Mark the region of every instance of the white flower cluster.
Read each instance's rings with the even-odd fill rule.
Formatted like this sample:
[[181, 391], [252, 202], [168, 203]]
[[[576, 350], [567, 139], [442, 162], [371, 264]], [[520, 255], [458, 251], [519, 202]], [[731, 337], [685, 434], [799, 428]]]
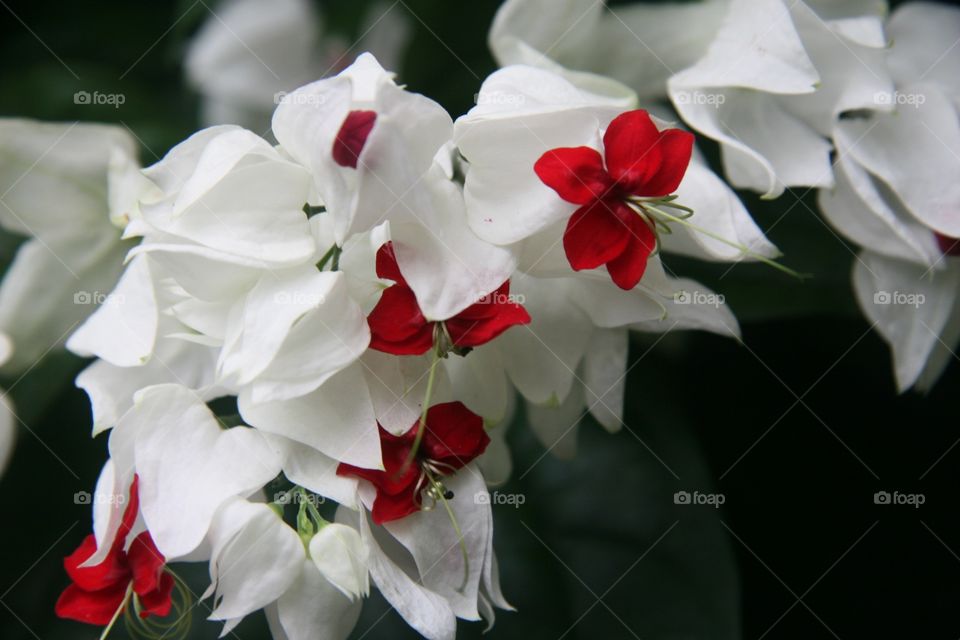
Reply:
[[[242, 81], [210, 88], [211, 112], [233, 114], [274, 101], [272, 141], [234, 124], [202, 129], [141, 171], [125, 131], [103, 126], [0, 121], [0, 223], [27, 237], [0, 289], [0, 329], [8, 366], [26, 367], [57, 340], [94, 361], [76, 379], [93, 403], [94, 435], [109, 430], [109, 456], [96, 487], [93, 542], [68, 567], [74, 582], [57, 607], [63, 616], [112, 625], [99, 566], [129, 562], [136, 602], [147, 613], [168, 612], [171, 585], [158, 578], [142, 589], [141, 572], [156, 569], [133, 548], [149, 539], [160, 563], [209, 562], [214, 619], [229, 629], [263, 608], [276, 638], [347, 638], [372, 583], [413, 628], [430, 639], [453, 639], [458, 619], [494, 621], [494, 609], [510, 609], [499, 585], [488, 487], [507, 481], [512, 468], [504, 432], [521, 402], [534, 433], [556, 455], [573, 455], [579, 420], [589, 413], [610, 432], [621, 428], [629, 333], [700, 329], [735, 337], [740, 330], [722, 295], [667, 271], [669, 253], [713, 261], [772, 261], [778, 254], [728, 185], [708, 168], [687, 133], [637, 107], [668, 99], [689, 128], [719, 142], [729, 182], [774, 197], [789, 187], [819, 188], [824, 217], [863, 248], [853, 277], [862, 306], [895, 347], [900, 385], [935, 379], [960, 335], [959, 266], [948, 243], [960, 236], [960, 55], [949, 42], [960, 30], [960, 11], [922, 3], [906, 5], [885, 22], [878, 2], [732, 0], [609, 10], [591, 0], [510, 0], [501, 8], [489, 40], [503, 67], [484, 80], [471, 111], [455, 121], [434, 101], [405, 89], [367, 52], [342, 71], [274, 98], [274, 85], [255, 97]], [[207, 88], [221, 50], [214, 30], [195, 44], [190, 77]], [[300, 27], [296, 2], [270, 26]], [[309, 36], [284, 43], [299, 51]]]

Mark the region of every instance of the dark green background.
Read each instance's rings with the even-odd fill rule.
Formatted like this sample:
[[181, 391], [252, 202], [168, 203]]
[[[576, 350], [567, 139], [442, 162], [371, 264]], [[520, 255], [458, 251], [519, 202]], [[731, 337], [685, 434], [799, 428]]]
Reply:
[[[739, 266], [720, 281], [724, 267], [671, 259], [672, 270], [701, 279], [722, 291], [742, 322], [745, 346], [710, 335], [637, 336], [632, 343], [625, 431], [611, 437], [590, 421], [581, 426], [580, 457], [569, 463], [547, 457], [527, 472], [543, 452], [518, 420], [512, 431], [517, 476], [505, 490], [526, 495], [522, 508], [494, 507], [504, 592], [520, 611], [501, 614], [491, 638], [832, 638], [891, 637], [956, 638], [960, 633], [960, 530], [955, 511], [960, 431], [956, 406], [960, 368], [954, 363], [931, 395], [896, 395], [887, 348], [857, 312], [848, 283], [853, 252], [821, 224], [810, 193], [789, 193], [771, 204], [743, 194], [758, 221], [786, 253], [785, 264], [816, 277], [802, 284], [765, 267]], [[187, 39], [210, 13], [203, 2], [2, 2], [0, 6], [0, 116], [123, 122], [142, 139], [144, 165], [196, 129], [197, 98], [182, 84], [181, 60]], [[59, 562], [89, 532], [89, 508], [73, 504], [74, 492], [91, 489], [105, 454], [105, 437], [90, 440], [88, 400], [70, 382], [83, 363], [67, 355], [50, 357], [21, 381], [7, 380], [25, 424], [12, 465], [0, 483], [0, 638], [97, 638], [98, 630], [54, 619], [52, 605], [67, 581]], [[484, 39], [497, 2], [405, 1], [394, 9], [410, 13], [415, 35], [399, 77], [410, 89], [431, 96], [457, 115], [468, 109], [483, 77], [495, 68]], [[371, 639], [415, 637], [382, 600], [369, 600], [354, 637]], [[328, 2], [323, 5], [328, 19], [343, 35], [354, 35], [366, 2]], [[919, 509], [874, 506], [874, 491], [924, 492], [927, 503]], [[72, 104], [74, 91], [122, 92], [128, 100], [120, 109]], [[674, 505], [673, 492], [681, 490], [724, 493], [723, 509]], [[262, 618], [254, 615], [235, 632], [243, 640], [266, 637]], [[216, 638], [219, 626], [200, 622], [207, 607], [200, 603], [192, 637]], [[204, 588], [204, 567], [184, 571], [196, 590]], [[479, 637], [482, 624], [461, 624], [462, 637]], [[15, 245], [4, 242], [2, 260], [8, 262]], [[118, 79], [152, 44], [156, 43], [128, 75]], [[40, 40], [81, 77], [75, 79]], [[712, 158], [716, 149], [700, 141]]]

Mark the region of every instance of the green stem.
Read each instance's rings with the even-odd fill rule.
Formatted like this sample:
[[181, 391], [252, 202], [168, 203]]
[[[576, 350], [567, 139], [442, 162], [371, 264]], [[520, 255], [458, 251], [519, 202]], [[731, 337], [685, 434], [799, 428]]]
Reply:
[[685, 219], [666, 212], [645, 202], [641, 207], [654, 212], [670, 221], [687, 227], [706, 236], [739, 250], [744, 254], [785, 273], [799, 279], [804, 279], [805, 276], [763, 255], [751, 250], [747, 246], [733, 242], [719, 235], [692, 223]]
[[100, 640], [105, 640], [115, 624], [119, 617], [126, 607], [128, 602], [131, 598], [133, 586], [133, 582], [131, 581], [128, 586], [123, 599], [107, 625], [100, 636]]
[[414, 460], [419, 449], [425, 430], [427, 418], [427, 413], [429, 409], [436, 373], [437, 366], [441, 357], [439, 345], [434, 344], [433, 353], [424, 398], [422, 404], [422, 409], [415, 438], [410, 451], [402, 466], [398, 475], [403, 473], [407, 470]]
[[464, 575], [462, 585], [456, 590], [462, 594], [468, 584], [470, 571], [469, 564], [469, 554], [466, 545], [465, 539], [456, 517], [451, 508], [444, 494], [445, 490], [442, 484], [435, 479], [431, 472], [425, 469], [424, 472], [431, 484], [432, 491], [437, 499], [442, 503], [450, 519], [455, 532], [458, 537], [458, 541], [464, 565]]

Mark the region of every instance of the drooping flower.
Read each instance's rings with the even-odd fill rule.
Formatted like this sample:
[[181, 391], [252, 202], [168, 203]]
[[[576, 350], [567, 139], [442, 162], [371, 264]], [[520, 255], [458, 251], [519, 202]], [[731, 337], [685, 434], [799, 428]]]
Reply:
[[[378, 524], [402, 518], [422, 508], [424, 490], [434, 499], [450, 499], [449, 496], [436, 495], [437, 491], [445, 491], [437, 478], [452, 474], [468, 464], [485, 450], [490, 440], [483, 427], [483, 420], [460, 402], [448, 402], [435, 405], [427, 409], [422, 440], [417, 448], [417, 435], [421, 426], [419, 419], [402, 435], [395, 435], [380, 427], [380, 436], [384, 470], [366, 469], [343, 463], [338, 466], [337, 474], [343, 476], [355, 476], [371, 482], [378, 492], [372, 510], [373, 521]], [[413, 450], [413, 460], [409, 459]]]
[[511, 301], [508, 279], [500, 287], [454, 316], [445, 320], [432, 320], [423, 315], [413, 291], [408, 285], [398, 266], [392, 245], [389, 241], [379, 249], [376, 258], [376, 272], [379, 277], [391, 280], [395, 283], [384, 291], [378, 303], [368, 317], [371, 334], [370, 348], [396, 355], [420, 355], [430, 350], [439, 339], [442, 351], [456, 350], [462, 352], [490, 341], [512, 326], [530, 323], [530, 317], [521, 304]]
[[135, 475], [130, 488], [129, 499], [118, 533], [106, 557], [101, 563], [87, 567], [82, 564], [98, 550], [95, 535], [88, 535], [77, 549], [64, 560], [64, 567], [73, 582], [61, 595], [56, 604], [55, 611], [58, 616], [96, 625], [107, 625], [125, 603], [130, 588], [139, 600], [140, 617], [145, 618], [151, 615], [166, 616], [171, 610], [171, 594], [174, 584], [174, 576], [164, 571], [165, 558], [157, 549], [149, 532], [145, 531], [135, 537], [129, 547], [125, 550], [126, 540], [137, 518], [139, 507], [137, 487], [138, 479]]
[[632, 206], [635, 198], [662, 198], [674, 193], [682, 180], [692, 154], [693, 134], [677, 129], [659, 131], [646, 110], [633, 110], [620, 115], [611, 122], [604, 136], [604, 155], [591, 147], [558, 148], [546, 151], [536, 163], [534, 169], [540, 179], [566, 201], [580, 206], [569, 219], [563, 238], [565, 252], [572, 268], [579, 271], [606, 265], [613, 281], [623, 289], [632, 289], [642, 278], [649, 257], [657, 247], [655, 226], [652, 220]]

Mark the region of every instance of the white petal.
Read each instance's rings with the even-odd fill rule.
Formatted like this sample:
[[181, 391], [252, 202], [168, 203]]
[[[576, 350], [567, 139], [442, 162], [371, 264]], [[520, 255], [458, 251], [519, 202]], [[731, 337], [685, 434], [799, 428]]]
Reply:
[[462, 402], [472, 411], [491, 423], [498, 423], [505, 417], [508, 404], [508, 394], [512, 392], [508, 384], [500, 351], [494, 345], [484, 346], [473, 349], [466, 357], [450, 357], [443, 362], [451, 383], [453, 396]]
[[[369, 551], [370, 575], [383, 596], [404, 619], [407, 623], [428, 640], [454, 640], [456, 633], [456, 618], [447, 599], [423, 586], [408, 575], [385, 551], [381, 545], [389, 544], [388, 549], [396, 553], [407, 554], [406, 558], [393, 556], [408, 567], [414, 563], [407, 551], [380, 528], [381, 541], [375, 536], [367, 515], [364, 511], [359, 518], [359, 529], [363, 540]], [[338, 512], [338, 520], [351, 517], [341, 508]]]
[[539, 405], [528, 401], [526, 414], [531, 428], [538, 439], [551, 454], [561, 459], [572, 459], [577, 451], [577, 434], [580, 422], [587, 413], [583, 386], [578, 380], [560, 404]]
[[140, 479], [141, 510], [159, 550], [170, 559], [185, 555], [200, 544], [218, 507], [231, 496], [246, 496], [273, 479], [281, 469], [279, 457], [263, 436], [253, 429], [240, 427], [223, 430], [212, 413], [193, 391], [177, 385], [158, 385], [138, 393], [135, 406], [121, 419], [121, 425], [130, 420], [140, 425], [135, 447], [136, 466]]
[[16, 347], [5, 367], [8, 372], [22, 372], [50, 350], [61, 346], [74, 328], [96, 309], [96, 305], [114, 287], [121, 272], [125, 247], [119, 243], [115, 230], [105, 234], [95, 232], [64, 233], [60, 236], [28, 241], [20, 247], [0, 286], [0, 329], [9, 335]]
[[346, 640], [356, 624], [361, 610], [361, 600], [351, 601], [338, 591], [320, 573], [310, 560], [304, 560], [298, 576], [277, 602], [277, 620], [286, 640], [314, 640], [320, 638], [332, 640]]
[[[676, 192], [678, 198], [677, 202], [693, 209], [694, 214], [690, 221], [693, 225], [725, 240], [747, 247], [751, 253], [774, 258], [779, 255], [777, 248], [766, 238], [733, 190], [710, 169], [698, 156], [694, 156]], [[660, 239], [665, 251], [711, 260], [754, 260], [737, 248], [680, 224], [671, 224], [672, 234], [661, 234]]]
[[132, 407], [134, 394], [140, 389], [153, 385], [165, 383], [177, 383], [197, 391], [206, 401], [218, 395], [218, 390], [213, 387], [216, 353], [208, 347], [176, 339], [161, 340], [156, 352], [148, 363], [139, 367], [119, 367], [104, 360], [96, 360], [77, 376], [76, 386], [86, 391], [90, 399], [93, 413], [93, 436], [115, 425], [121, 416]]
[[467, 224], [463, 195], [458, 186], [444, 177], [437, 168], [425, 182], [431, 193], [431, 205], [415, 213], [416, 221], [403, 224], [391, 224], [391, 238], [399, 267], [416, 296], [421, 309], [427, 318], [437, 320], [450, 318], [496, 289], [508, 279], [517, 264], [511, 249], [494, 246], [478, 238]]
[[145, 256], [138, 256], [128, 266], [112, 292], [89, 318], [73, 334], [67, 342], [68, 349], [82, 356], [96, 356], [122, 368], [143, 364], [149, 359], [154, 349], [159, 321], [157, 301], [149, 262]]
[[321, 453], [315, 449], [293, 440], [279, 436], [267, 435], [268, 441], [283, 455], [282, 472], [291, 482], [319, 495], [351, 508], [357, 508], [356, 496], [358, 480], [353, 477], [338, 476], [336, 472], [340, 462]]
[[876, 176], [894, 191], [909, 211], [924, 224], [949, 237], [960, 237], [960, 216], [955, 215], [960, 208], [960, 156], [956, 150], [960, 148], [960, 124], [955, 107], [946, 96], [930, 84], [902, 88], [902, 94], [922, 96], [923, 100], [914, 105], [902, 105], [892, 114], [876, 114], [872, 119], [847, 119], [838, 124], [839, 131], [856, 142], [850, 145], [850, 153], [864, 168]]
[[922, 266], [887, 258], [866, 251], [854, 265], [853, 282], [858, 301], [864, 313], [892, 348], [897, 382], [901, 391], [912, 386], [923, 371], [929, 357], [939, 343], [939, 337], [946, 325], [960, 285], [960, 270], [931, 271]]
[[890, 68], [899, 85], [906, 86], [920, 79], [935, 84], [951, 96], [956, 104], [960, 104], [960, 49], [956, 45], [957, 33], [960, 33], [960, 11], [955, 6], [932, 2], [912, 2], [899, 5], [888, 20], [888, 32], [893, 44], [889, 60]]
[[243, 389], [238, 399], [239, 410], [245, 421], [263, 431], [283, 436], [304, 444], [335, 460], [367, 468], [382, 468], [381, 455], [377, 425], [372, 403], [363, 374], [358, 365], [354, 365], [333, 376], [316, 390], [295, 398], [257, 403], [250, 389]]
[[112, 153], [115, 149], [130, 157], [135, 157], [136, 144], [124, 128], [104, 125], [45, 123], [22, 119], [0, 119], [0, 193], [4, 194], [0, 209], [0, 225], [19, 234], [46, 238], [49, 234], [60, 235], [66, 230], [93, 235], [96, 230], [110, 229], [108, 206], [107, 173]]
[[582, 373], [585, 400], [590, 413], [610, 432], [617, 432], [623, 424], [623, 412], [629, 345], [629, 332], [625, 329], [609, 329], [594, 331], [583, 362]]
[[[464, 537], [458, 536], [447, 510], [440, 506], [431, 510], [421, 510], [402, 519], [385, 523], [384, 527], [413, 556], [421, 584], [429, 590], [444, 597], [457, 617], [469, 620], [478, 620], [477, 599], [492, 520], [491, 508], [484, 479], [472, 463], [456, 473], [443, 479], [444, 486], [453, 492], [454, 497], [447, 502]], [[467, 560], [465, 564], [461, 541], [466, 550]]]
[[212, 555], [210, 565], [211, 589], [216, 586], [216, 607], [210, 615], [211, 620], [228, 620], [241, 617], [260, 609], [280, 597], [297, 579], [305, 560], [302, 544], [296, 532], [291, 528], [266, 504], [249, 502], [235, 498], [225, 503], [218, 511], [210, 529], [210, 538], [212, 542]]
[[369, 595], [369, 576], [367, 566], [368, 550], [363, 544], [359, 532], [355, 529], [340, 523], [330, 523], [322, 527], [309, 542], [309, 554], [316, 568], [326, 580], [351, 601], [358, 597]]
[[666, 332], [676, 329], [700, 330], [712, 332], [724, 337], [739, 339], [740, 329], [735, 316], [727, 304], [723, 295], [717, 293], [697, 282], [688, 278], [671, 279], [671, 286], [675, 292], [672, 297], [663, 301], [666, 307], [666, 313], [663, 318], [633, 324], [631, 328], [645, 332]]
[[11, 399], [9, 398], [4, 390], [0, 389], [0, 478], [2, 478], [4, 472], [12, 456], [15, 446], [17, 431], [16, 419]]

